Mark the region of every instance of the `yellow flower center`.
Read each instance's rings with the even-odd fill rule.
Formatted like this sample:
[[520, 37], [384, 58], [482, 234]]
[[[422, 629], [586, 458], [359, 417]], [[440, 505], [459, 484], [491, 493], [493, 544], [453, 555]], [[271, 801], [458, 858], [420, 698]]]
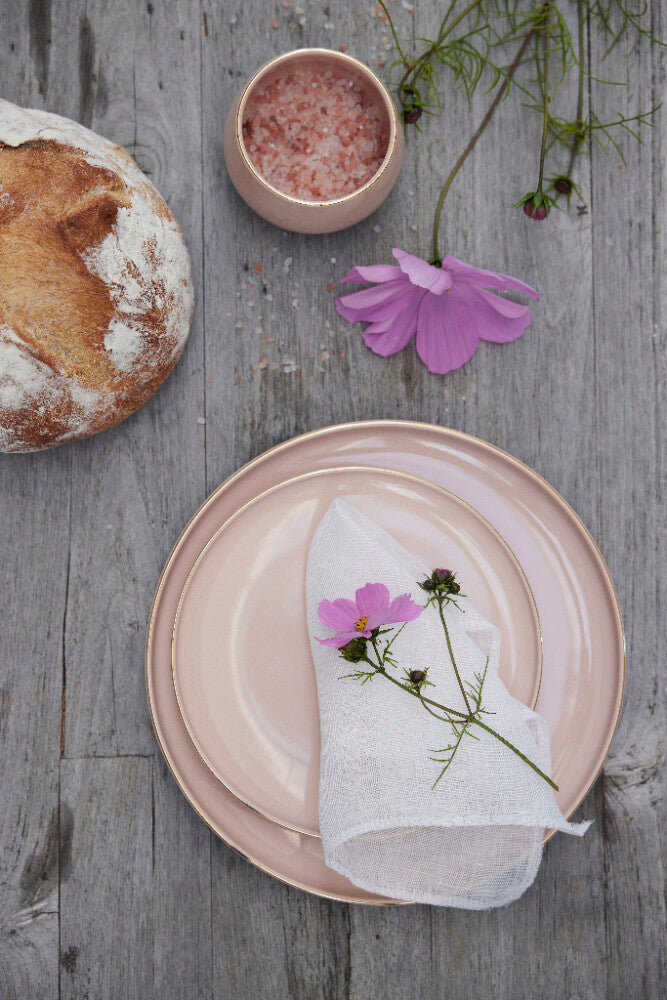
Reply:
[[363, 632], [366, 628], [368, 620], [368, 616], [363, 616], [356, 621], [355, 625], [355, 629], [360, 632]]

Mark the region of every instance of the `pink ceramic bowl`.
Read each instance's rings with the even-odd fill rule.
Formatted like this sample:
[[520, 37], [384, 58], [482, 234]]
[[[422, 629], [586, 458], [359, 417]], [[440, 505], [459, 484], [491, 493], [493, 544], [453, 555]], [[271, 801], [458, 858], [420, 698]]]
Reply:
[[[403, 131], [394, 105], [386, 88], [366, 66], [357, 60], [340, 52], [324, 49], [310, 48], [296, 50], [273, 59], [258, 70], [238, 94], [227, 117], [224, 138], [224, 154], [229, 174], [237, 191], [250, 207], [267, 220], [285, 229], [305, 233], [326, 233], [340, 230], [355, 224], [368, 216], [384, 201], [397, 179], [403, 155]], [[306, 69], [331, 70], [359, 83], [381, 111], [388, 134], [387, 151], [379, 168], [365, 184], [350, 194], [327, 201], [308, 201], [283, 193], [264, 179], [252, 162], [244, 144], [243, 124], [247, 101], [251, 94], [260, 84], [264, 87], [297, 67]]]

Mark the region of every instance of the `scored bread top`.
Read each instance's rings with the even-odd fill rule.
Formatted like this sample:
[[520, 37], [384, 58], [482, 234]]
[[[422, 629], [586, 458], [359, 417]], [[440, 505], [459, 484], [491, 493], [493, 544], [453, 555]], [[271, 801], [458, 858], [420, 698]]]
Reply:
[[188, 253], [180, 230], [168, 207], [125, 150], [76, 123], [45, 112], [22, 109], [0, 99], [0, 451], [32, 451], [93, 434], [119, 422], [143, 404], [163, 382], [179, 358], [188, 335], [193, 307], [193, 290]]

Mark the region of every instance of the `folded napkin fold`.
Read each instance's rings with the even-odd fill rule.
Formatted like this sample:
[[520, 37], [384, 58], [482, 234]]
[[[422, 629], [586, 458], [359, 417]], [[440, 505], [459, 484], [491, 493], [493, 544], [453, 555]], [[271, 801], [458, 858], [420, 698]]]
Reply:
[[[432, 573], [383, 530], [345, 501], [335, 500], [318, 527], [309, 552], [306, 587], [307, 621], [316, 673], [321, 727], [320, 828], [326, 864], [368, 891], [402, 900], [477, 909], [501, 906], [519, 897], [534, 880], [540, 863], [545, 827], [581, 836], [590, 824], [569, 824], [561, 814], [550, 786], [511, 750], [477, 726], [474, 739], [465, 736], [449, 768], [433, 788], [443, 766], [429, 759], [451, 742], [452, 726], [430, 715], [418, 701], [377, 674], [369, 684], [342, 678], [357, 668], [342, 659], [338, 649], [323, 645], [316, 639], [334, 635], [317, 615], [320, 602], [350, 597], [369, 582], [386, 584], [392, 599], [407, 593], [423, 607], [428, 596], [417, 584]], [[471, 684], [486, 669], [482, 702], [485, 721], [549, 775], [551, 766], [547, 725], [543, 719], [511, 696], [498, 677], [500, 634], [465, 598], [457, 598], [458, 607], [447, 603], [444, 614], [461, 679]], [[399, 666], [394, 675], [428, 666], [430, 686], [422, 692], [435, 701], [461, 711], [465, 707], [447, 649], [437, 606], [431, 606], [405, 627], [390, 649]], [[438, 564], [447, 554], [433, 553]]]

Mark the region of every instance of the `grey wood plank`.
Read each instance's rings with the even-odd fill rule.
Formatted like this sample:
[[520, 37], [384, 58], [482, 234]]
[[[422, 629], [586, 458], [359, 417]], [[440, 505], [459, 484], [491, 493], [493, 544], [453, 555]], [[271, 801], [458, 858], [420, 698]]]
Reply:
[[[179, 532], [205, 495], [203, 402], [204, 390], [201, 319], [201, 148], [199, 51], [201, 28], [199, 3], [168, 5], [126, 3], [71, 5], [57, 12], [51, 47], [53, 65], [73, 63], [79, 70], [62, 89], [51, 109], [69, 114], [125, 146], [166, 199], [183, 230], [190, 251], [196, 290], [195, 316], [188, 345], [174, 373], [153, 399], [128, 421], [104, 435], [74, 446], [74, 493], [71, 590], [65, 646], [67, 656], [65, 755], [158, 754], [146, 703], [143, 667], [146, 623], [160, 571]], [[127, 945], [136, 949], [131, 961], [153, 967], [156, 996], [210, 996], [210, 882], [209, 833], [185, 803], [160, 758], [154, 770], [154, 868], [142, 870], [144, 896], [156, 902], [152, 938], [140, 937]], [[85, 921], [89, 901], [83, 896], [70, 898], [70, 922]], [[132, 824], [135, 802], [115, 802], [119, 824]]]
[[0, 819], [0, 994], [9, 997], [53, 997], [57, 992], [59, 832], [63, 815], [59, 808], [59, 763], [61, 730], [62, 630], [67, 588], [69, 524], [69, 464], [43, 456], [4, 456], [0, 457], [0, 474], [3, 583], [0, 594], [0, 798], [3, 804]]
[[[67, 593], [70, 504], [70, 458], [52, 455], [0, 455], [0, 545], [3, 585], [0, 589], [0, 882], [0, 994], [8, 1000], [51, 1000], [58, 992], [58, 903], [59, 837], [67, 838], [68, 816], [59, 806], [59, 764], [61, 732], [62, 632]], [[44, 69], [48, 43], [46, 32], [35, 26], [34, 6], [12, 4], [3, 8], [0, 38], [0, 93], [25, 105], [40, 106], [48, 81]]]
[[[160, 569], [184, 522], [203, 498], [203, 441], [206, 428], [196, 421], [202, 415], [204, 386], [198, 310], [183, 358], [165, 385], [138, 413], [113, 430], [75, 446], [72, 557], [72, 587], [67, 632], [66, 755], [153, 753], [155, 746], [144, 694], [143, 661], [146, 623]], [[79, 72], [60, 97], [58, 107], [128, 148], [164, 195], [182, 226], [191, 254], [197, 290], [197, 311], [202, 301], [200, 278], [201, 234], [199, 84], [199, 6], [195, 2], [167, 8], [103, 3], [87, 4], [84, 13], [68, 6], [51, 46], [53, 62], [78, 61]]]
[[[663, 302], [665, 293], [664, 220], [664, 163], [660, 151], [664, 133], [664, 114], [657, 115], [655, 130], [643, 130], [644, 147], [628, 140], [621, 145], [628, 164], [624, 166], [616, 154], [592, 158], [595, 199], [593, 256], [596, 276], [593, 310], [595, 327], [599, 489], [601, 498], [600, 543], [618, 588], [626, 625], [628, 668], [625, 702], [619, 729], [604, 770], [604, 872], [606, 932], [608, 952], [607, 985], [608, 996], [659, 996], [667, 977], [667, 927], [663, 889], [665, 869], [664, 722], [667, 707], [661, 678], [667, 632], [662, 574], [665, 556], [664, 455], [666, 357]], [[621, 77], [638, 81], [627, 92], [627, 114], [647, 110], [664, 91], [664, 54], [641, 43], [633, 53], [627, 44], [621, 46], [623, 58], [614, 67]], [[601, 117], [608, 120], [618, 112], [617, 96], [594, 89]], [[664, 32], [664, 15], [656, 5], [654, 30]], [[610, 210], [608, 192], [618, 193]]]
[[347, 905], [324, 900], [285, 885], [259, 871], [224, 845], [215, 841], [212, 856], [212, 904], [214, 995], [221, 1000], [258, 996], [304, 1000], [315, 996], [324, 1000], [338, 1000], [348, 996], [351, 960], [349, 934], [351, 914]]
[[153, 974], [152, 945], [155, 921], [159, 915], [154, 911], [151, 884], [153, 863], [151, 762], [148, 758], [126, 757], [122, 758], [63, 760], [61, 764], [62, 802], [72, 816], [70, 864], [60, 874], [60, 942], [61, 954], [60, 997], [77, 1000], [81, 998], [148, 997], [153, 996]]
[[209, 1000], [212, 996], [212, 956], [222, 945], [213, 939], [211, 911], [211, 840], [213, 836], [187, 801], [174, 781], [160, 754], [153, 760], [153, 860], [152, 883], [154, 921], [153, 938], [154, 995], [157, 1000]]

